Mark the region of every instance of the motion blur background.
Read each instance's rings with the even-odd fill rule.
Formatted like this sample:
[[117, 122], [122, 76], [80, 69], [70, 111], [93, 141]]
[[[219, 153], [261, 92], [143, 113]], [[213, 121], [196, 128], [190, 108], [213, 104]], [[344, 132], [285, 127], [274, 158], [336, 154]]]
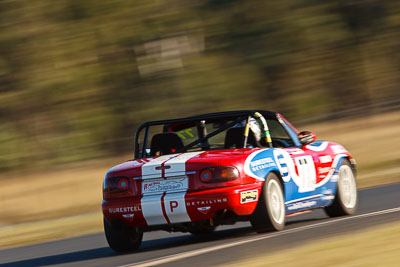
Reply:
[[16, 168], [28, 168], [117, 155], [131, 152], [133, 136], [136, 126], [143, 121], [233, 109], [268, 109], [280, 112], [295, 122], [310, 119], [321, 119], [333, 114], [339, 116], [355, 110], [362, 113], [377, 112], [389, 102], [400, 99], [399, 81], [400, 73], [400, 1], [348, 1], [285, 0], [271, 1], [210, 0], [206, 1], [180, 0], [159, 1], [146, 0], [128, 1], [76, 0], [42, 1], [2, 0], [0, 4], [0, 171]]
[[[400, 105], [400, 1], [340, 0], [327, 1], [309, 0], [252, 1], [234, 0], [84, 0], [40, 0], [0, 0], [0, 174], [4, 180], [9, 172], [26, 173], [33, 171], [57, 170], [59, 166], [133, 154], [133, 137], [136, 127], [144, 121], [235, 109], [266, 109], [280, 112], [296, 125], [330, 120], [334, 123], [344, 118], [357, 118], [379, 114], [385, 111], [397, 112]], [[101, 200], [101, 176], [110, 165], [100, 171], [95, 189]], [[6, 193], [2, 192], [3, 210], [8, 207]], [[387, 123], [392, 125], [400, 120], [396, 117]], [[74, 186], [70, 193], [77, 192]]]

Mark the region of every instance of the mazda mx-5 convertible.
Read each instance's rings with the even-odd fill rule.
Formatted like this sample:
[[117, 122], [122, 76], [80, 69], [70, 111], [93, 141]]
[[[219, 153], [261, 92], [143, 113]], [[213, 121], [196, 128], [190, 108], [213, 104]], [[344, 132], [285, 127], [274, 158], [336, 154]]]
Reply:
[[329, 216], [340, 216], [354, 213], [357, 206], [357, 192], [355, 174], [355, 161], [350, 154], [341, 144], [325, 141], [317, 141], [315, 133], [308, 131], [299, 132], [283, 116], [275, 112], [247, 110], [206, 114], [182, 118], [147, 122], [141, 125], [136, 132], [134, 158], [110, 169], [104, 177], [102, 210], [104, 215], [104, 227], [107, 240], [111, 248], [117, 251], [132, 251], [140, 246], [144, 232], [158, 230], [189, 232], [196, 235], [210, 233], [218, 226], [248, 220], [257, 232], [276, 230], [283, 230], [287, 216], [322, 207]]

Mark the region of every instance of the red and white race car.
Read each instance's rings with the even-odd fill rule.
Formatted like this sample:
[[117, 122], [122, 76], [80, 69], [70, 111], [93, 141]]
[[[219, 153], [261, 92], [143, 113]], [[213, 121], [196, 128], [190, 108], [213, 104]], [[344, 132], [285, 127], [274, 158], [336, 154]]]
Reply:
[[148, 122], [141, 125], [136, 132], [135, 141], [135, 159], [125, 162], [110, 169], [104, 177], [102, 210], [104, 215], [105, 235], [111, 248], [117, 251], [128, 251], [137, 249], [141, 244], [143, 232], [155, 230], [180, 231], [196, 234], [211, 233], [217, 225], [230, 224], [238, 221], [249, 220], [257, 232], [284, 229], [286, 215], [294, 215], [303, 211], [323, 207], [329, 216], [338, 216], [355, 213], [357, 205], [357, 192], [355, 174], [355, 161], [350, 154], [341, 144], [324, 141], [317, 141], [314, 133], [308, 131], [299, 132], [281, 115], [274, 112], [248, 110], [207, 114], [176, 119]]

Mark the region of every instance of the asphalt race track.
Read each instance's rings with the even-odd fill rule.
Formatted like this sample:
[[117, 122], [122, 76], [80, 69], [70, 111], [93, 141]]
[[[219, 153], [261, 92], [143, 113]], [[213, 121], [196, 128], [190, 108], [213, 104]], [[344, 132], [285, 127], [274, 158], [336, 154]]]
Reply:
[[296, 246], [313, 239], [342, 234], [348, 234], [352, 231], [389, 222], [400, 221], [400, 183], [365, 189], [359, 191], [359, 207], [356, 215], [331, 219], [326, 216], [322, 210], [318, 210], [297, 216], [288, 219], [285, 231], [263, 234], [257, 234], [251, 230], [250, 223], [241, 223], [231, 226], [219, 227], [215, 233], [208, 237], [194, 237], [189, 234], [160, 232], [145, 233], [144, 240], [141, 247], [137, 252], [128, 254], [117, 254], [109, 248], [104, 237], [103, 233], [94, 234], [67, 239], [0, 250], [0, 266], [47, 266], [51, 265], [68, 266], [119, 266], [123, 265], [152, 266], [210, 266], [234, 261], [245, 256], [249, 257], [267, 253], [284, 248]]

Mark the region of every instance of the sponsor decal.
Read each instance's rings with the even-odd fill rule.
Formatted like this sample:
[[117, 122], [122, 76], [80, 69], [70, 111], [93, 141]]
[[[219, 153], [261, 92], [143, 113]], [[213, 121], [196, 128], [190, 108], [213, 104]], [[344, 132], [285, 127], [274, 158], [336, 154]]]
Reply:
[[132, 219], [134, 216], [134, 214], [124, 214], [121, 216], [127, 219]]
[[227, 202], [227, 198], [220, 198], [216, 199], [200, 200], [192, 201], [188, 201], [186, 202], [186, 206], [198, 206], [209, 205], [221, 203], [225, 203]]
[[267, 168], [274, 167], [277, 165], [271, 157], [266, 157], [268, 158], [263, 158], [250, 162], [250, 166], [252, 171], [255, 172], [259, 170]]
[[139, 206], [130, 206], [128, 207], [111, 208], [108, 209], [109, 213], [124, 213], [128, 212], [141, 211], [141, 207]]
[[323, 196], [322, 199], [325, 200], [332, 200], [336, 197], [333, 195], [325, 195], [327, 196]]
[[184, 140], [188, 139], [193, 138], [195, 137], [193, 133], [192, 134], [192, 129], [190, 128], [183, 130], [177, 132], [178, 136], [183, 140]]
[[287, 205], [302, 201], [310, 200], [324, 196], [321, 194], [315, 194], [317, 195], [313, 195], [302, 198], [292, 200], [288, 201], [285, 202], [285, 205]]
[[263, 181], [268, 173], [273, 169], [277, 170], [277, 163], [274, 159], [274, 152], [273, 154], [274, 149], [261, 149], [250, 154], [246, 159], [244, 165], [244, 169], [245, 173], [249, 176]]
[[329, 155], [324, 155], [326, 156], [321, 156], [320, 155], [319, 160], [321, 164], [328, 163], [332, 162], [332, 157]]
[[255, 190], [241, 192], [241, 197], [240, 202], [241, 204], [245, 203], [254, 202], [258, 200], [258, 191], [257, 189]]
[[201, 207], [197, 208], [198, 211], [205, 215], [210, 211], [211, 207], [212, 206], [209, 206], [205, 207]]
[[318, 204], [317, 203], [317, 202], [313, 200], [314, 201], [307, 201], [295, 203], [288, 207], [288, 210], [294, 210], [310, 208]]
[[152, 188], [160, 185], [160, 182], [158, 181], [154, 181], [156, 182], [143, 182], [143, 192], [145, 192], [149, 190], [149, 188]]
[[143, 181], [142, 184], [142, 193], [145, 194], [150, 194], [168, 192], [174, 192], [178, 191], [187, 190], [188, 186], [188, 181], [187, 177], [183, 177], [185, 178], [170, 179], [166, 180], [161, 180]]
[[332, 189], [329, 189], [323, 188], [322, 192], [323, 194], [324, 195], [320, 198], [323, 200], [331, 200], [335, 198], [335, 195], [334, 197]]

